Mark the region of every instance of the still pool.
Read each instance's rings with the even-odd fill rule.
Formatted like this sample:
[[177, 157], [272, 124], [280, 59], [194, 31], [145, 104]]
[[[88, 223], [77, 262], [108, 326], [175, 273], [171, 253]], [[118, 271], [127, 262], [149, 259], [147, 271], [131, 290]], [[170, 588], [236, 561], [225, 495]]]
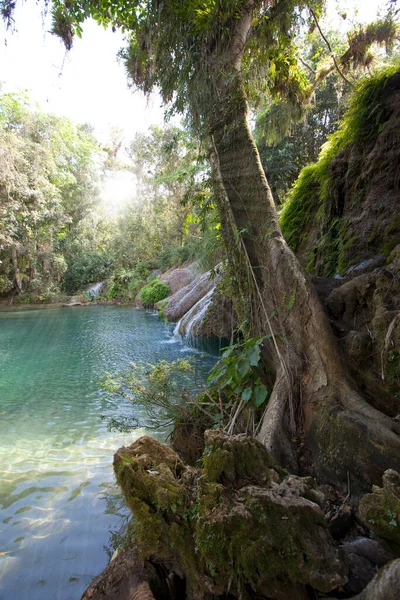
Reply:
[[[105, 373], [123, 369], [136, 359], [151, 362], [181, 358], [194, 352], [172, 337], [171, 328], [160, 322], [154, 313], [127, 307], [99, 306], [0, 311], [0, 600], [77, 600], [90, 582], [105, 566], [113, 549], [113, 541], [127, 517], [127, 512], [116, 484], [112, 470], [113, 453], [119, 446], [129, 444], [145, 432], [141, 428], [129, 434], [110, 433], [100, 415], [125, 415], [130, 408], [127, 400], [116, 403], [108, 398], [102, 390], [100, 382]], [[203, 379], [215, 362], [215, 356], [208, 354], [199, 357]], [[162, 440], [167, 432], [159, 431], [152, 433]]]

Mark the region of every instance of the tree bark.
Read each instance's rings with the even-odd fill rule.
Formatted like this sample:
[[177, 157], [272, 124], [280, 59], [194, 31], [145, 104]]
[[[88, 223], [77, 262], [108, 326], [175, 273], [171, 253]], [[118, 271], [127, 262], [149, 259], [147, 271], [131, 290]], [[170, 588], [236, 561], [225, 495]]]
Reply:
[[243, 50], [250, 27], [253, 2], [249, 2], [237, 24], [231, 43], [218, 57], [208, 57], [208, 69], [213, 68], [215, 84], [214, 102], [208, 118], [211, 147], [210, 155], [215, 195], [221, 215], [223, 237], [232, 261], [239, 292], [246, 291], [249, 298], [246, 317], [254, 334], [273, 334], [269, 352], [276, 374], [275, 384], [262, 425], [259, 437], [278, 459], [291, 469], [297, 471], [296, 447], [290, 438], [304, 436], [312, 457], [311, 464], [319, 475], [346, 486], [350, 474], [355, 492], [378, 482], [383, 471], [390, 467], [398, 470], [400, 466], [400, 442], [399, 431], [394, 421], [367, 404], [360, 396], [343, 365], [329, 324], [311, 283], [283, 238], [272, 196], [248, 124], [248, 103], [241, 76], [239, 49]]

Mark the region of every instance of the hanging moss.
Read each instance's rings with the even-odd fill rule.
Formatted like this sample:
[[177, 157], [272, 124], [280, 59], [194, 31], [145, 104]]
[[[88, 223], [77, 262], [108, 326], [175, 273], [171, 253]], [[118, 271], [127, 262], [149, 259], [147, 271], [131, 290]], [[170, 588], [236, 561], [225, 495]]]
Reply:
[[315, 205], [314, 201], [319, 195], [321, 191], [321, 168], [317, 163], [303, 168], [296, 182], [288, 195], [280, 216], [280, 223], [284, 237], [293, 251], [296, 252], [300, 244], [306, 235], [306, 227], [310, 220], [312, 214], [312, 210]]
[[[356, 168], [350, 162], [351, 148], [361, 148], [384, 129], [391, 115], [392, 109], [384, 103], [388, 93], [388, 82], [399, 70], [400, 62], [378, 71], [374, 76], [365, 79], [357, 85], [350, 99], [348, 108], [342, 119], [338, 130], [331, 135], [321, 150], [318, 162], [303, 169], [287, 197], [280, 215], [280, 221], [283, 234], [292, 250], [296, 252], [309, 234], [310, 226], [314, 217], [320, 230], [320, 235], [311, 252], [307, 270], [326, 276], [332, 276], [338, 272], [342, 275], [351, 264], [352, 249], [357, 238], [354, 234], [346, 231], [347, 225], [342, 222], [344, 198], [343, 181], [347, 168]], [[362, 203], [364, 199], [363, 182], [355, 171], [346, 177], [353, 181], [351, 205]], [[395, 243], [388, 242], [381, 251], [388, 254]], [[342, 155], [342, 165], [338, 159]], [[369, 236], [374, 240], [374, 232]], [[340, 172], [341, 167], [345, 172]], [[336, 160], [337, 165], [333, 168]]]

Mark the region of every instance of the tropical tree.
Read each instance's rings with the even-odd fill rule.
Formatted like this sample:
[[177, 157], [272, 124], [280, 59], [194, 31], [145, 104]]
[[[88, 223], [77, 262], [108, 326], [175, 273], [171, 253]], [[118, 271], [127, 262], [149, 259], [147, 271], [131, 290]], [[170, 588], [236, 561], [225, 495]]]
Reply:
[[27, 294], [51, 300], [59, 292], [68, 263], [76, 251], [76, 245], [82, 252], [82, 244], [77, 243], [83, 222], [88, 218], [97, 200], [98, 194], [97, 184], [101, 158], [101, 152], [92, 135], [83, 127], [76, 126], [66, 119], [46, 114], [31, 104], [26, 94], [3, 94], [0, 100], [0, 293]]
[[[271, 342], [264, 350], [264, 358], [275, 370], [275, 383], [264, 417], [259, 437], [280, 461], [293, 470], [298, 471], [296, 447], [291, 438], [304, 434], [316, 471], [346, 485], [349, 470], [353, 475], [353, 487], [364, 487], [376, 482], [383, 468], [400, 468], [400, 439], [394, 421], [373, 408], [362, 398], [343, 365], [329, 325], [312, 285], [282, 236], [274, 203], [248, 123], [248, 97], [266, 89], [285, 95], [294, 103], [303, 101], [307, 81], [297, 62], [293, 36], [300, 23], [307, 21], [304, 11], [310, 7], [317, 17], [322, 7], [318, 0], [306, 3], [283, 0], [269, 3], [263, 0], [183, 0], [136, 2], [128, 3], [102, 0], [94, 2], [69, 1], [53, 3], [54, 31], [63, 38], [67, 48], [71, 46], [74, 33], [81, 33], [81, 23], [90, 15], [101, 23], [121, 27], [129, 33], [129, 47], [123, 54], [129, 74], [137, 86], [146, 92], [158, 86], [166, 102], [170, 102], [175, 110], [187, 111], [193, 125], [208, 143], [214, 191], [221, 219], [221, 227], [229, 258], [240, 314], [249, 334], [269, 334]], [[340, 455], [332, 450], [340, 447]]]

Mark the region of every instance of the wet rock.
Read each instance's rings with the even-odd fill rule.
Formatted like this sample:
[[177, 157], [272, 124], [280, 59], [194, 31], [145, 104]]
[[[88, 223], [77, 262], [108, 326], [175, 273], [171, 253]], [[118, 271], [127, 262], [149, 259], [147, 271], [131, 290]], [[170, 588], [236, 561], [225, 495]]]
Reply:
[[99, 576], [94, 579], [82, 596], [80, 600], [130, 600], [134, 598], [137, 600], [154, 600], [153, 594], [149, 586], [149, 581], [156, 590], [164, 586], [167, 591], [166, 583], [160, 582], [156, 569], [149, 563], [139, 559], [135, 548], [123, 549], [118, 552], [116, 556], [103, 571]]
[[380, 570], [374, 578], [361, 593], [353, 598], [353, 600], [399, 600], [400, 580], [400, 558], [389, 563]]
[[187, 336], [217, 337], [229, 339], [236, 325], [236, 318], [234, 312], [232, 301], [218, 291], [217, 285], [215, 286], [186, 313], [180, 321], [178, 331], [180, 335]]
[[374, 486], [371, 494], [367, 494], [362, 498], [359, 508], [360, 517], [379, 539], [393, 552], [398, 556], [400, 555], [400, 477], [399, 473], [389, 468], [382, 477], [383, 487], [381, 488]]
[[204, 469], [188, 468], [171, 449], [148, 437], [142, 438], [127, 448], [120, 449], [115, 455], [114, 468], [128, 504], [134, 513], [135, 534], [141, 559], [152, 557], [170, 566], [170, 570], [186, 578], [188, 598], [202, 598], [208, 594], [241, 596], [243, 588], [256, 595], [265, 593], [271, 600], [285, 600], [289, 598], [306, 598], [306, 585], [326, 593], [346, 583], [346, 569], [327, 529], [323, 513], [317, 504], [305, 496], [316, 492], [313, 479], [288, 476], [259, 442], [245, 436], [229, 437], [219, 431], [208, 431], [205, 436]]
[[382, 266], [386, 264], [386, 257], [382, 255], [378, 255], [366, 260], [365, 260], [356, 265], [351, 266], [345, 273], [345, 277], [351, 277], [360, 275], [362, 273], [368, 272], [378, 267]]
[[[216, 286], [211, 293], [210, 301], [207, 305], [205, 310], [199, 303], [192, 308], [193, 313], [191, 318], [186, 318], [187, 315], [181, 320], [180, 331], [183, 335], [189, 333], [187, 329], [189, 324], [190, 335], [196, 335], [206, 337], [216, 337], [230, 339], [237, 323], [236, 314], [235, 314], [232, 301], [224, 295], [220, 293], [217, 286]], [[195, 320], [194, 325], [190, 326], [193, 321], [194, 314], [201, 314], [201, 318]]]
[[214, 288], [216, 281], [215, 279], [211, 279], [211, 271], [208, 271], [195, 279], [172, 295], [164, 309], [164, 316], [169, 320], [174, 322], [177, 321], [185, 315], [197, 302], [203, 298]]
[[348, 580], [344, 587], [345, 593], [353, 595], [359, 593], [363, 590], [378, 572], [378, 568], [365, 558], [353, 552], [347, 551], [345, 554], [345, 561], [348, 567]]
[[381, 567], [394, 558], [395, 558], [393, 554], [389, 552], [376, 540], [365, 538], [359, 538], [342, 546], [345, 553], [353, 553], [366, 559], [374, 565]]

